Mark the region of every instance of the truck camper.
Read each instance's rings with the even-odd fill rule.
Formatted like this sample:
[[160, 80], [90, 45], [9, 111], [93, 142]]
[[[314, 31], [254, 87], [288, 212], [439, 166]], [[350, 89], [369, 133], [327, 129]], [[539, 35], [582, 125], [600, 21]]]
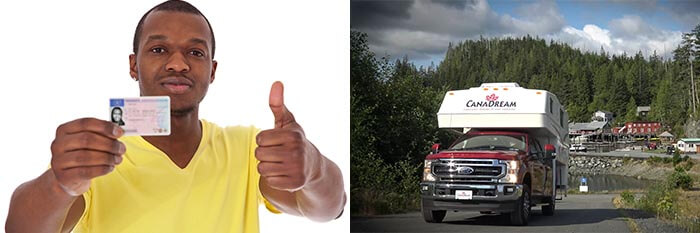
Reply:
[[522, 88], [516, 83], [485, 83], [480, 86], [464, 90], [453, 90], [446, 93], [437, 115], [439, 128], [459, 128], [465, 133], [448, 147], [440, 148], [439, 144], [433, 145], [432, 152], [425, 158], [423, 176], [420, 184], [422, 214], [426, 222], [441, 222], [448, 211], [477, 211], [490, 214], [507, 214], [512, 225], [527, 225], [531, 212], [531, 207], [541, 204], [543, 215], [554, 215], [556, 200], [566, 193], [569, 156], [568, 129], [568, 115], [556, 96], [548, 91]]

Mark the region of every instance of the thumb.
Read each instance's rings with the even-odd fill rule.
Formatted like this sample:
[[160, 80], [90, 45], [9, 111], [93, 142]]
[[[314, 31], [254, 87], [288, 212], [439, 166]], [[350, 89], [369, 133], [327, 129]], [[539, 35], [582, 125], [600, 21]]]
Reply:
[[283, 97], [284, 89], [283, 84], [279, 81], [275, 81], [272, 85], [270, 92], [269, 99], [269, 105], [275, 119], [275, 128], [281, 128], [295, 122], [293, 115], [290, 113], [284, 104], [284, 95]]

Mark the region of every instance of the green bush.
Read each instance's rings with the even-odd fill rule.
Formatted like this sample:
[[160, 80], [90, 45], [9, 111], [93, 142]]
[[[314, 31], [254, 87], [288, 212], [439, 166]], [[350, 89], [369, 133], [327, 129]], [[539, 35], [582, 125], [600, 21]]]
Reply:
[[660, 184], [651, 185], [646, 192], [636, 203], [636, 207], [645, 211], [649, 212], [656, 213], [658, 209], [656, 204], [665, 196], [667, 192], [670, 192], [668, 185]]
[[674, 197], [671, 192], [666, 192], [659, 201], [656, 205], [656, 213], [666, 218], [667, 219], [674, 219], [676, 214], [677, 210], [674, 205]]
[[353, 180], [351, 183], [351, 213], [358, 213], [363, 215], [384, 214], [396, 213], [419, 209], [420, 197], [420, 191], [419, 187], [422, 164], [416, 164], [407, 159], [403, 160], [391, 165], [387, 164], [384, 160], [371, 153], [365, 154], [355, 154], [351, 161], [351, 165]]
[[[684, 161], [683, 158], [681, 158], [680, 154], [677, 149], [673, 154], [672, 159], [673, 164], [674, 166], [683, 161]], [[687, 157], [686, 155], [685, 157]], [[687, 160], [686, 158], [685, 160]]]
[[622, 201], [626, 204], [630, 205], [634, 205], [635, 203], [635, 199], [634, 194], [629, 191], [626, 190], [621, 193], [621, 195]]
[[669, 176], [668, 181], [669, 188], [673, 189], [677, 188], [681, 188], [685, 190], [689, 190], [692, 186], [693, 181], [689, 174], [685, 171], [683, 167], [679, 166], [677, 166], [672, 174]]
[[692, 161], [694, 160], [691, 160], [685, 159], [689, 157], [685, 156], [684, 159], [686, 160], [685, 163], [681, 165], [684, 170], [686, 171], [690, 171], [693, 167], [696, 164]]

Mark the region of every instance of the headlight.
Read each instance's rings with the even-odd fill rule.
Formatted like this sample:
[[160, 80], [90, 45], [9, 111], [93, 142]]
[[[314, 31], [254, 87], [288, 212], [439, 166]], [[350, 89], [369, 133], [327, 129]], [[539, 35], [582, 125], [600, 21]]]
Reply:
[[501, 160], [500, 163], [506, 164], [506, 171], [507, 171], [505, 176], [499, 180], [499, 182], [506, 183], [517, 183], [518, 181], [519, 161], [515, 160]]
[[432, 174], [431, 169], [431, 165], [433, 161], [434, 160], [425, 160], [424, 164], [423, 179], [421, 180], [426, 181], [436, 181], [436, 179]]

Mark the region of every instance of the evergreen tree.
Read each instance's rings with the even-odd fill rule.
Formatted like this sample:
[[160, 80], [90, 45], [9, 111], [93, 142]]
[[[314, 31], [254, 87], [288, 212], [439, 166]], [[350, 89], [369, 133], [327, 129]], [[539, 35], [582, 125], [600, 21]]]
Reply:
[[627, 105], [627, 110], [625, 118], [625, 122], [637, 121], [638, 120], [637, 111], [637, 107], [635, 99], [631, 96], [630, 95]]

